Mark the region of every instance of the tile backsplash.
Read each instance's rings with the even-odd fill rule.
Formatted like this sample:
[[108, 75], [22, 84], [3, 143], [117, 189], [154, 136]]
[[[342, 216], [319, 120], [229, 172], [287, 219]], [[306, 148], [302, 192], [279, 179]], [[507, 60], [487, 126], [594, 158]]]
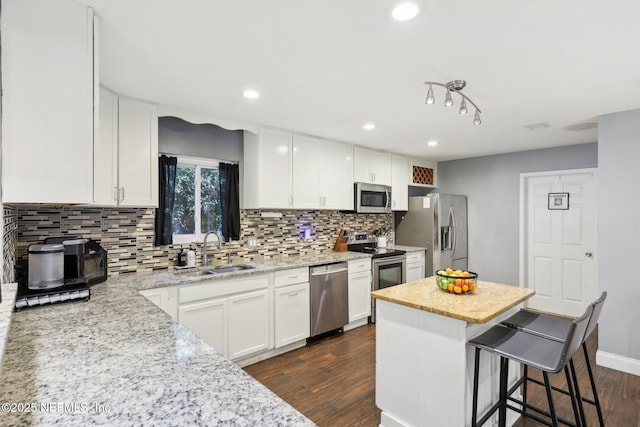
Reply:
[[14, 268], [18, 230], [17, 211], [16, 207], [4, 205], [3, 208], [3, 268], [3, 272], [2, 283], [10, 283], [15, 281], [15, 272]]
[[[154, 230], [155, 208], [112, 208], [32, 206], [5, 206], [4, 264], [6, 277], [9, 261], [15, 256], [18, 262], [26, 262], [28, 248], [31, 244], [40, 243], [47, 237], [60, 236], [80, 236], [98, 241], [108, 251], [108, 268], [110, 276], [128, 273], [168, 269], [175, 265], [177, 255], [182, 245], [154, 246]], [[393, 214], [359, 214], [331, 211], [281, 210], [282, 218], [262, 218], [259, 210], [241, 210], [241, 240], [226, 243], [223, 250], [218, 250], [216, 243], [208, 244], [208, 252], [216, 261], [226, 261], [228, 252], [236, 259], [241, 258], [246, 262], [254, 260], [305, 254], [330, 250], [340, 229], [363, 231], [369, 232], [384, 227], [392, 228]], [[202, 244], [196, 244], [197, 264], [201, 264]], [[8, 220], [17, 229], [13, 234], [7, 232]], [[310, 229], [309, 239], [303, 239], [304, 229]], [[258, 245], [249, 247], [248, 242], [254, 239]]]

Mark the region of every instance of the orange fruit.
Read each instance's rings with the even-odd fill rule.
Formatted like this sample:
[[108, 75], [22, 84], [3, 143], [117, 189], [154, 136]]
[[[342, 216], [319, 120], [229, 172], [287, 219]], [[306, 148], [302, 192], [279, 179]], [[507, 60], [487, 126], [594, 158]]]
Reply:
[[456, 278], [455, 283], [458, 286], [462, 286], [464, 284], [465, 280], [463, 279], [457, 279]]
[[455, 270], [454, 273], [455, 274], [458, 276], [462, 276], [463, 275], [463, 271], [461, 270]]
[[474, 291], [476, 290], [477, 286], [474, 282], [471, 286], [471, 290]]
[[470, 275], [471, 274], [467, 271], [464, 271], [462, 274], [463, 277], [469, 277]]
[[456, 285], [455, 287], [454, 285], [454, 292], [458, 294], [460, 294], [462, 292], [462, 288], [461, 287]]
[[462, 291], [464, 292], [468, 292], [469, 290], [469, 286], [465, 284], [465, 285], [462, 286]]
[[454, 285], [451, 283], [449, 283], [447, 287], [447, 288], [449, 292], [453, 292], [454, 288]]
[[446, 268], [445, 272], [446, 274], [447, 275], [451, 275], [455, 272], [450, 268]]

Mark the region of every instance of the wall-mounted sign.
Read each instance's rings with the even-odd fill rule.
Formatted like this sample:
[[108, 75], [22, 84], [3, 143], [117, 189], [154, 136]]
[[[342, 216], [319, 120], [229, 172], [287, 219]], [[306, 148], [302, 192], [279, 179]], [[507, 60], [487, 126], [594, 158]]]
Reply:
[[569, 210], [569, 193], [548, 193], [548, 210]]

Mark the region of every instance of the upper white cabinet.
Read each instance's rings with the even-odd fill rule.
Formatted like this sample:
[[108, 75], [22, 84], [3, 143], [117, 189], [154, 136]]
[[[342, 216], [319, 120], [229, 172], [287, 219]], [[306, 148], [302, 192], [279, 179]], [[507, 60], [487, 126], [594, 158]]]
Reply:
[[259, 208], [292, 208], [291, 183], [292, 170], [291, 165], [291, 155], [293, 139], [293, 133], [274, 129], [260, 128], [258, 136], [250, 132], [244, 132], [244, 209]]
[[392, 210], [407, 211], [408, 209], [408, 196], [409, 174], [409, 161], [406, 157], [395, 155], [391, 155], [391, 171], [392, 193]]
[[2, 31], [2, 182], [3, 202], [34, 203], [88, 203], [92, 202], [93, 178], [93, 101], [95, 89], [93, 28], [94, 24], [92, 9], [70, 0], [3, 0], [1, 21]]
[[385, 185], [391, 185], [391, 155], [387, 153], [365, 149], [360, 147], [354, 147], [354, 182], [361, 182]]
[[148, 103], [122, 98], [101, 87], [99, 106], [99, 132], [95, 142], [94, 173], [94, 204], [112, 206], [158, 206], [158, 129], [157, 106]]
[[351, 145], [341, 143], [275, 129], [261, 128], [258, 135], [245, 131], [244, 144], [244, 208], [335, 209], [353, 209], [353, 190], [352, 182], [353, 158]]

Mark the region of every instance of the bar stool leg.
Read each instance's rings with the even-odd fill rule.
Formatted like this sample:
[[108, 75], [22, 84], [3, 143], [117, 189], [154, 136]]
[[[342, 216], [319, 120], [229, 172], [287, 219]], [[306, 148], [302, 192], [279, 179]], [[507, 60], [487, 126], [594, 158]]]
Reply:
[[574, 389], [576, 397], [576, 401], [578, 405], [582, 425], [585, 426], [587, 425], [583, 402], [579, 387], [578, 378], [576, 374], [575, 366], [572, 358], [569, 364], [574, 385]]
[[548, 374], [547, 372], [543, 371], [544, 382], [549, 406], [552, 425], [552, 427], [558, 427], [558, 422], [553, 401], [553, 397], [552, 397], [550, 384]]
[[500, 401], [499, 412], [499, 427], [506, 427], [507, 400], [507, 389], [508, 367], [509, 360], [505, 357], [501, 357], [500, 364], [500, 388], [499, 397]]
[[529, 379], [528, 374], [528, 365], [525, 364], [523, 368], [523, 379], [524, 377], [523, 385], [523, 389], [522, 398], [523, 404], [522, 406], [523, 414], [522, 414], [525, 418], [527, 415], [527, 384]]
[[[584, 412], [581, 404], [578, 405], [577, 399], [580, 399], [579, 394], [576, 392], [574, 387], [577, 386], [577, 380], [575, 376], [575, 372], [572, 368], [572, 375], [571, 375], [567, 366], [565, 366], [564, 370], [567, 383], [569, 394], [571, 401], [576, 427], [582, 427], [584, 420]], [[580, 406], [580, 409], [577, 408]]]
[[477, 418], [478, 384], [479, 370], [480, 348], [476, 346], [475, 351], [474, 376], [473, 391], [473, 395], [472, 418], [472, 427], [477, 427]]
[[604, 423], [603, 416], [599, 399], [593, 374], [591, 365], [588, 354], [587, 347], [585, 342], [583, 342], [582, 345], [587, 368], [591, 385], [593, 396], [593, 400], [594, 400], [598, 416], [600, 427], [604, 427]]

